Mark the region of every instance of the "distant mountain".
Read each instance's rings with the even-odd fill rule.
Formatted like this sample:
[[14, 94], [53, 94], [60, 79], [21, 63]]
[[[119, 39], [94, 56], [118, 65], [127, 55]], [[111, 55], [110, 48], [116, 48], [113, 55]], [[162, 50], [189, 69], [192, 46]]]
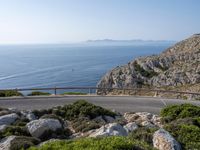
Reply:
[[84, 43], [89, 44], [100, 45], [104, 44], [102, 45], [137, 45], [152, 44], [173, 44], [177, 41], [160, 40], [143, 40], [139, 39], [127, 40], [119, 40], [107, 39], [103, 39], [101, 40], [88, 40]]

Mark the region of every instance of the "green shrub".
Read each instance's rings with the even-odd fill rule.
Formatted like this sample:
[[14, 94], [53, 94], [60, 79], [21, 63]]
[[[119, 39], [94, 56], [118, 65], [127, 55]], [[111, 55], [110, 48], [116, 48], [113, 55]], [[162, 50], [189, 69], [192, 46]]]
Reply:
[[155, 128], [149, 128], [141, 127], [134, 131], [129, 134], [129, 138], [133, 140], [137, 139], [137, 140], [141, 141], [146, 142], [151, 145], [153, 145], [153, 140], [152, 142], [154, 132], [159, 129]]
[[34, 147], [33, 147], [28, 150], [60, 150], [58, 149], [67, 150], [152, 150], [153, 148], [147, 144], [142, 142], [137, 141], [133, 141], [126, 137], [122, 137], [114, 136], [113, 137], [97, 138], [87, 138], [75, 140], [61, 141], [59, 141], [48, 143], [38, 148]]
[[170, 135], [173, 135], [182, 146], [182, 148], [186, 150], [189, 149], [199, 149], [200, 145], [200, 128], [194, 125], [178, 124], [180, 125], [176, 124], [166, 124], [164, 128], [172, 134]]
[[61, 95], [87, 95], [87, 93], [79, 92], [65, 92]]
[[157, 76], [159, 74], [153, 70], [148, 70], [148, 71], [143, 68], [135, 61], [134, 63], [134, 67], [135, 71], [141, 74], [141, 75], [145, 77], [152, 78], [153, 76]]
[[190, 104], [182, 104], [180, 105], [172, 105], [165, 108], [161, 110], [161, 116], [163, 117], [167, 117], [169, 120], [170, 121], [181, 118], [192, 117], [199, 117], [200, 115], [200, 107], [198, 106], [197, 106]]
[[42, 109], [40, 110], [33, 110], [32, 113], [38, 118], [39, 118], [44, 115], [47, 114], [51, 114], [52, 109], [51, 111], [51, 109], [47, 110], [46, 109]]
[[72, 126], [76, 133], [77, 132], [84, 132], [94, 129], [100, 128], [103, 124], [101, 123], [99, 123], [89, 119], [90, 118], [84, 117], [80, 117], [78, 118], [73, 120], [72, 122]]
[[30, 136], [30, 135], [26, 128], [25, 127], [17, 126], [7, 126], [9, 127], [5, 127], [7, 128], [1, 132], [0, 131], [0, 136], [1, 138], [12, 135], [21, 136]]
[[23, 94], [15, 90], [4, 90], [0, 91], [0, 97], [5, 97], [18, 96], [23, 96]]
[[34, 91], [29, 94], [27, 95], [30, 96], [43, 96], [41, 95], [45, 96], [46, 94], [46, 96], [51, 95], [51, 94], [47, 92]]
[[[80, 101], [77, 101], [72, 104], [66, 105], [62, 107], [55, 108], [51, 111], [59, 115], [61, 114], [61, 117], [65, 117], [65, 119], [72, 120], [76, 118], [83, 117], [87, 117], [91, 119], [96, 118], [94, 117], [106, 115], [114, 117], [116, 114], [113, 112], [103, 108], [87, 102], [88, 101], [82, 100], [78, 100]], [[53, 111], [56, 110], [55, 112]]]
[[11, 145], [10, 150], [16, 150], [27, 149], [32, 146], [36, 145], [40, 143], [40, 140], [32, 137], [18, 136], [20, 137], [16, 137], [11, 143]]

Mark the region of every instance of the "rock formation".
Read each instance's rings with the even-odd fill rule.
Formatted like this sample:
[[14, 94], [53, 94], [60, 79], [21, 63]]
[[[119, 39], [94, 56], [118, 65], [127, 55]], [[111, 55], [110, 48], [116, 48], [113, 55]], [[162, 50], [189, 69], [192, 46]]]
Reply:
[[[104, 75], [97, 85], [97, 87], [110, 88], [141, 88], [141, 87], [155, 88], [184, 90], [187, 91], [200, 92], [200, 34], [195, 34], [189, 38], [178, 43], [162, 52], [161, 54], [144, 57], [140, 57], [130, 62], [126, 65], [119, 67], [113, 69]], [[109, 94], [114, 91], [108, 90], [97, 90], [97, 94]]]

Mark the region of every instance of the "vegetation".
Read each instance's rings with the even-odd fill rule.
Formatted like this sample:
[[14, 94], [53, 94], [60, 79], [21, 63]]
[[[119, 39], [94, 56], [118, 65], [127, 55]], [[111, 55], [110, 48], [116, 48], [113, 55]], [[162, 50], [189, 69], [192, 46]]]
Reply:
[[87, 118], [92, 119], [96, 117], [106, 115], [114, 117], [116, 114], [113, 112], [103, 108], [87, 102], [88, 101], [82, 100], [80, 100], [73, 103], [74, 104], [64, 105], [62, 108], [61, 106], [53, 108], [52, 113], [53, 113], [68, 120], [72, 120], [76, 119], [80, 117], [89, 117]]
[[5, 97], [18, 96], [23, 96], [23, 94], [15, 90], [4, 90], [0, 91], [0, 97]]
[[157, 76], [158, 74], [158, 73], [152, 70], [148, 70], [148, 71], [143, 68], [135, 61], [134, 63], [134, 67], [135, 71], [139, 73], [143, 76], [148, 78], [152, 78], [153, 76]]
[[15, 138], [11, 143], [11, 145], [10, 150], [17, 150], [26, 149], [30, 147], [31, 146], [32, 146], [36, 145], [40, 143], [40, 140], [32, 137], [19, 136]]
[[65, 92], [61, 95], [87, 95], [87, 93], [79, 92]]
[[30, 96], [46, 96], [51, 95], [51, 94], [47, 92], [34, 91], [29, 94], [27, 95]]
[[164, 128], [168, 131], [169, 131], [171, 135], [175, 137], [177, 141], [181, 144], [183, 149], [187, 150], [188, 149], [199, 149], [200, 145], [200, 107], [189, 104], [183, 104], [181, 105], [175, 105], [169, 106], [165, 108], [161, 111], [161, 115], [163, 118]]
[[65, 150], [105, 150], [152, 150], [153, 148], [147, 144], [146, 143], [137, 141], [138, 140], [133, 141], [126, 137], [112, 136], [114, 137], [96, 138], [88, 138], [75, 140], [61, 141], [57, 141], [45, 144], [39, 148], [33, 147], [32, 147], [28, 150], [56, 150], [60, 149]]
[[146, 142], [151, 145], [153, 145], [153, 140], [152, 142], [154, 132], [159, 129], [157, 128], [149, 128], [141, 127], [134, 131], [129, 134], [129, 138], [133, 140], [137, 139], [137, 140], [141, 141]]
[[200, 115], [200, 107], [198, 106], [197, 106], [190, 104], [183, 104], [181, 105], [172, 105], [165, 108], [161, 110], [161, 116], [164, 118], [168, 118], [169, 121], [172, 121], [180, 118], [195, 117], [199, 117]]

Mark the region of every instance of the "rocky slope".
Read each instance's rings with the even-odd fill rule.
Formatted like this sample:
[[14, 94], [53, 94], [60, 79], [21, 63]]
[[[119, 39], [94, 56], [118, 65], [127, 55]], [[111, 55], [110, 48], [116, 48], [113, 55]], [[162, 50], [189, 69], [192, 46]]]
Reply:
[[[162, 52], [161, 54], [144, 57], [140, 57], [130, 62], [126, 65], [119, 67], [117, 67], [110, 71], [104, 76], [102, 78], [98, 83], [97, 87], [120, 88], [128, 87], [131, 88], [140, 87], [172, 89], [176, 89], [196, 92], [200, 92], [200, 34], [195, 34], [189, 38], [178, 43]], [[114, 91], [101, 90], [97, 90], [97, 94], [108, 94]]]

